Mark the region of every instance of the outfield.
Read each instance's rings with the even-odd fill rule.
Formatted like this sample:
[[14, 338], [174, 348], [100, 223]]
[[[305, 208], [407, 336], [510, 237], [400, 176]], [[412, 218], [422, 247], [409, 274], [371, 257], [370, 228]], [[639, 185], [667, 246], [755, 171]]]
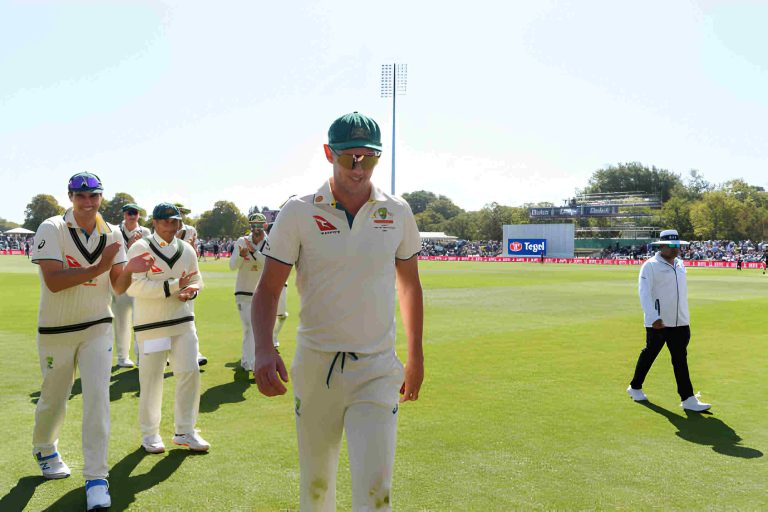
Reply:
[[[686, 416], [680, 408], [667, 350], [661, 353], [644, 386], [652, 402], [645, 406], [631, 402], [625, 391], [645, 335], [635, 286], [639, 268], [501, 263], [427, 262], [420, 265], [425, 292], [426, 380], [418, 402], [402, 405], [393, 492], [395, 511], [493, 510], [767, 510], [768, 408], [765, 404], [768, 277], [755, 270], [688, 269], [693, 335], [689, 355], [693, 384], [715, 414]], [[110, 449], [112, 510], [298, 510], [298, 473], [292, 395], [266, 400], [237, 368], [240, 350], [240, 326], [233, 298], [234, 273], [229, 272], [225, 261], [211, 262], [200, 264], [206, 284], [196, 306], [201, 347], [210, 362], [204, 368], [199, 429], [212, 446], [211, 453], [197, 456], [171, 446], [173, 378], [166, 379], [162, 434], [170, 450], [159, 457], [142, 453], [137, 419], [138, 370], [114, 370], [112, 381], [112, 428]], [[44, 481], [30, 453], [34, 399], [40, 383], [35, 337], [39, 285], [35, 267], [22, 256], [0, 256], [0, 326], [2, 409], [0, 428], [3, 434], [0, 510], [84, 510], [78, 382], [74, 390], [59, 446], [74, 476], [62, 481]], [[292, 278], [288, 296], [290, 316], [281, 336], [283, 356], [291, 360], [299, 305]], [[350, 510], [348, 463], [343, 455], [338, 484], [339, 511]], [[399, 352], [404, 356], [404, 338], [398, 337]]]

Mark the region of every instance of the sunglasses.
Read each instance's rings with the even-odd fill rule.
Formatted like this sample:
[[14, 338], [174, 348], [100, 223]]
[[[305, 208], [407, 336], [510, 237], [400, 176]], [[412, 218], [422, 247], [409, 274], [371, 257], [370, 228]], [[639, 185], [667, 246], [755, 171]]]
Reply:
[[68, 185], [68, 189], [71, 191], [83, 190], [86, 191], [98, 188], [102, 188], [102, 184], [100, 180], [97, 176], [93, 175], [89, 176], [81, 175], [76, 175], [71, 178]]
[[381, 153], [381, 152], [376, 151], [371, 155], [340, 154], [333, 150], [331, 150], [337, 158], [336, 159], [339, 164], [346, 169], [353, 170], [358, 165], [365, 171], [371, 171], [378, 163]]
[[140, 213], [136, 210], [126, 210], [125, 213], [131, 216], [139, 215], [137, 214]]

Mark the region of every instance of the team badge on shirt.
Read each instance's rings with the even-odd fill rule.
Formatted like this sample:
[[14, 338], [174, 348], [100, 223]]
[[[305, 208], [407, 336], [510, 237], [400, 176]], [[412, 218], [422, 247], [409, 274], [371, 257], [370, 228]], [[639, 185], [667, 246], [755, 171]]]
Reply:
[[393, 217], [392, 213], [385, 207], [381, 207], [374, 211], [371, 217], [373, 220], [374, 228], [385, 232], [390, 230], [395, 229]]

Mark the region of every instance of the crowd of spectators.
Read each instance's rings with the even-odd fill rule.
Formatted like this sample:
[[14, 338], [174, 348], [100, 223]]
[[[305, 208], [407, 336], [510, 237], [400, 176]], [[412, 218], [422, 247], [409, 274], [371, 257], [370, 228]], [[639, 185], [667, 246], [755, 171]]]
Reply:
[[0, 250], [25, 250], [25, 244], [32, 245], [32, 237], [21, 236], [17, 235], [0, 235]]
[[[768, 250], [768, 241], [754, 242], [749, 240], [741, 241], [714, 240], [706, 241], [691, 241], [690, 244], [681, 248], [681, 258], [689, 260], [737, 261], [740, 259], [744, 262], [756, 262], [763, 261]], [[652, 245], [632, 246], [622, 246], [618, 244], [602, 250], [598, 257], [608, 259], [644, 259], [653, 255], [656, 251]]]
[[450, 241], [442, 241], [430, 240], [424, 239], [422, 242], [421, 256], [499, 256], [502, 252], [502, 246], [501, 242], [493, 240], [469, 241], [464, 240]]

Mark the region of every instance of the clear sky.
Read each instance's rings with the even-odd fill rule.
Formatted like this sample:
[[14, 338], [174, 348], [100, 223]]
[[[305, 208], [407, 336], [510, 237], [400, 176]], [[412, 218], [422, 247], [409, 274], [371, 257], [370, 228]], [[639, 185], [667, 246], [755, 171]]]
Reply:
[[330, 1], [17, 1], [0, 1], [0, 217], [21, 223], [26, 203], [37, 193], [52, 193], [65, 207], [67, 177], [84, 169], [101, 175], [107, 196], [128, 191], [147, 209], [164, 200], [181, 201], [198, 215], [221, 199], [234, 201], [244, 212], [252, 205], [278, 207], [289, 195], [312, 193], [331, 172], [321, 150], [332, 120], [355, 109], [379, 120], [386, 148], [373, 182], [390, 190], [392, 117], [391, 100], [379, 97], [381, 63], [408, 63], [408, 92], [397, 99], [397, 194], [423, 189], [447, 196], [463, 209], [476, 210], [493, 201], [509, 206], [545, 200], [559, 204], [585, 184], [594, 170], [618, 162], [638, 161], [685, 175], [693, 168], [715, 183], [739, 177], [768, 189], [768, 30], [768, 2], [754, 1], [472, 1], [394, 0], [386, 2]]

